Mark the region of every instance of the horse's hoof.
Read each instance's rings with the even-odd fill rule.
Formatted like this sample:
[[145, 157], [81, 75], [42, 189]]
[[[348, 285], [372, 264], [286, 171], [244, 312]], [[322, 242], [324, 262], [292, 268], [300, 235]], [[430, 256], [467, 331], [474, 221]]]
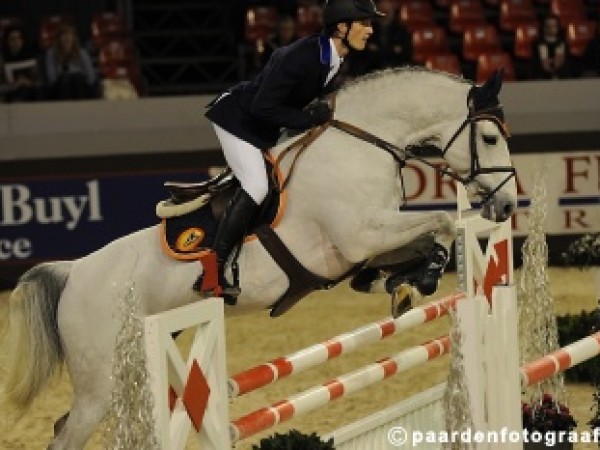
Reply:
[[392, 301], [391, 314], [393, 318], [397, 318], [412, 309], [412, 300], [411, 296], [412, 292], [412, 289], [410, 285], [405, 284], [398, 287], [392, 294]]
[[437, 291], [439, 278], [425, 277], [417, 284], [416, 287], [422, 295], [427, 296], [431, 295]]

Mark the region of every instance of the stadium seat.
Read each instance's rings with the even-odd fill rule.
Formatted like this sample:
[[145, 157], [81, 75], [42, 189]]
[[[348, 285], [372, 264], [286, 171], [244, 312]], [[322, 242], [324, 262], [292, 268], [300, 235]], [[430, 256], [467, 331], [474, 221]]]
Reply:
[[480, 25], [476, 26], [472, 26], [466, 29], [463, 35], [463, 58], [467, 61], [476, 61], [481, 53], [492, 52], [496, 52], [501, 50], [501, 41], [496, 27], [492, 25]]
[[104, 13], [93, 15], [91, 23], [91, 33], [94, 44], [98, 49], [101, 46], [103, 42], [109, 40], [126, 36], [128, 33], [128, 28], [123, 16], [114, 12], [104, 12]]
[[453, 53], [440, 53], [438, 54], [430, 54], [425, 61], [425, 65], [428, 69], [441, 71], [451, 73], [457, 75], [462, 75], [462, 70], [460, 65], [459, 58]]
[[550, 5], [551, 13], [559, 17], [560, 23], [563, 29], [567, 28], [569, 22], [586, 18], [586, 11], [584, 5], [583, 0], [552, 0]]
[[450, 5], [449, 28], [452, 33], [459, 34], [463, 34], [467, 28], [476, 25], [482, 25], [486, 23], [484, 10], [479, 0], [458, 0]]
[[531, 24], [523, 24], [518, 26], [515, 31], [514, 46], [514, 51], [515, 57], [528, 60], [532, 55], [532, 46], [534, 41], [537, 40], [540, 34], [539, 26]]
[[39, 44], [41, 49], [44, 50], [53, 45], [56, 34], [61, 26], [67, 24], [73, 25], [75, 20], [69, 15], [51, 15], [47, 16], [44, 16], [41, 21], [39, 35]]
[[433, 7], [429, 1], [423, 0], [412, 0], [401, 3], [399, 11], [399, 17], [401, 22], [406, 26], [409, 31], [412, 31], [419, 27], [426, 26], [431, 26], [435, 25], [435, 19]]
[[538, 22], [535, 8], [531, 2], [531, 0], [502, 0], [500, 4], [499, 26], [502, 31], [510, 32], [513, 33], [519, 25], [528, 24], [537, 24]]
[[413, 55], [413, 61], [419, 64], [423, 64], [429, 55], [435, 53], [442, 53], [449, 52], [449, 48], [446, 30], [442, 27], [438, 26], [429, 26], [415, 29], [412, 33]]
[[582, 57], [585, 53], [588, 42], [596, 35], [596, 23], [590, 20], [584, 19], [582, 20], [573, 20], [568, 23], [566, 37], [568, 46], [571, 54], [576, 57]]
[[514, 66], [511, 55], [506, 52], [499, 51], [499, 52], [482, 53], [477, 59], [476, 80], [477, 83], [482, 83], [486, 81], [495, 70], [502, 68], [504, 69], [504, 81], [515, 81], [515, 73]]
[[322, 8], [317, 5], [309, 5], [305, 6], [299, 6], [297, 12], [297, 35], [300, 37], [311, 35], [319, 32], [323, 28]]
[[275, 30], [278, 18], [278, 14], [275, 7], [267, 6], [250, 7], [246, 12], [245, 23], [245, 38], [247, 42], [253, 45], [259, 45], [269, 39]]

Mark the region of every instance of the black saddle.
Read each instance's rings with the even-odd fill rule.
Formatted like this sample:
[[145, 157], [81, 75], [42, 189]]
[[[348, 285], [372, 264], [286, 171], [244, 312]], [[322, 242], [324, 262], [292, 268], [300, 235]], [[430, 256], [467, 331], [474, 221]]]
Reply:
[[218, 174], [209, 180], [197, 183], [173, 182], [165, 182], [164, 184], [171, 196], [169, 202], [176, 205], [186, 203], [206, 194], [215, 195], [228, 189], [236, 183], [236, 179], [230, 167], [227, 167]]

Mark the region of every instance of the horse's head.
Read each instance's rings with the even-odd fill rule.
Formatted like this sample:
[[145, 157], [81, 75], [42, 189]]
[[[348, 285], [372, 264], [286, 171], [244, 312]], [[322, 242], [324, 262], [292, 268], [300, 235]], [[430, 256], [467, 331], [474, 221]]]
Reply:
[[511, 161], [507, 143], [507, 131], [503, 111], [498, 99], [502, 83], [502, 71], [497, 71], [481, 86], [473, 85], [468, 94], [467, 99], [468, 113], [457, 128], [456, 121], [441, 132], [442, 155], [451, 168], [448, 174], [465, 185], [472, 196], [477, 196], [482, 203], [482, 215], [487, 219], [499, 222], [507, 220], [514, 212], [517, 202], [517, 193], [514, 168]]

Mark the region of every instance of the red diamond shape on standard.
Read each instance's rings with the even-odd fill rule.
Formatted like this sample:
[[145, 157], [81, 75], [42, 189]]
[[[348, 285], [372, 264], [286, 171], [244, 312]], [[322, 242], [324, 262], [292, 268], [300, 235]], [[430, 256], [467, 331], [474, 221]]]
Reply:
[[183, 392], [182, 401], [195, 428], [198, 433], [200, 431], [204, 415], [206, 411], [208, 401], [210, 392], [210, 388], [202, 371], [196, 360], [194, 359], [191, 366], [186, 385]]

